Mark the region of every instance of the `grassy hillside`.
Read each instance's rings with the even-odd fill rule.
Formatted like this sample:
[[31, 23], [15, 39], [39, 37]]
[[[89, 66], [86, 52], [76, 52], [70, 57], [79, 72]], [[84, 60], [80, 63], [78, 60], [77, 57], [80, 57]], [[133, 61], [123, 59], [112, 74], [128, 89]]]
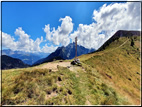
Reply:
[[41, 69], [34, 67], [27, 68], [23, 69], [2, 70], [2, 104], [7, 105], [66, 105], [125, 105], [140, 104], [140, 74], [141, 76], [140, 69], [140, 37], [130, 37], [132, 38], [125, 37], [121, 37], [110, 44], [102, 51], [90, 54], [83, 55], [79, 57], [82, 63], [82, 67], [78, 67], [78, 68], [71, 71], [69, 68], [65, 67], [58, 66], [58, 70], [53, 72], [52, 70], [46, 69]]
[[[123, 95], [127, 96], [128, 98], [129, 99], [133, 101], [130, 101], [136, 104], [140, 104], [140, 75], [141, 77], [140, 68], [140, 37], [133, 37], [129, 38], [125, 37], [122, 37], [117, 40], [116, 40], [108, 46], [107, 46], [105, 50], [93, 54], [81, 56], [80, 55], [80, 59], [86, 64], [92, 68], [94, 68], [102, 75], [102, 79], [104, 79], [106, 83], [107, 84], [111, 83], [116, 90]], [[134, 42], [132, 47], [132, 42]], [[87, 56], [87, 58], [85, 57]]]

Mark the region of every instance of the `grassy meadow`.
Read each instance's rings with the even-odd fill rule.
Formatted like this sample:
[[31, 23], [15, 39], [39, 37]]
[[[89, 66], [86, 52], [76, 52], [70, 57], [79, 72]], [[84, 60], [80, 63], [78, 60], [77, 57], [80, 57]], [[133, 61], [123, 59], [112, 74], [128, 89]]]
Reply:
[[[72, 71], [65, 67], [58, 66], [58, 71], [54, 72], [50, 69], [40, 69], [33, 67], [18, 69], [2, 70], [2, 105], [140, 105], [140, 81], [141, 77], [140, 66], [140, 37], [134, 37], [130, 38], [126, 37], [122, 37], [112, 43], [108, 46], [107, 46], [105, 50], [98, 52], [93, 53], [79, 56], [80, 62], [81, 60], [82, 65], [79, 69]], [[73, 60], [65, 60], [70, 62]]]

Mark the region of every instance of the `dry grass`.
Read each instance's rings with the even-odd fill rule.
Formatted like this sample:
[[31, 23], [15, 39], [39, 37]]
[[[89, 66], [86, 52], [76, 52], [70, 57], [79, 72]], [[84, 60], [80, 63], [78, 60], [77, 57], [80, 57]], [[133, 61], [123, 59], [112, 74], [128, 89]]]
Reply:
[[[104, 77], [101, 79], [108, 80], [108, 81], [106, 84], [110, 84], [108, 83], [109, 82], [111, 82], [116, 86], [112, 86], [117, 89], [117, 91], [123, 95], [125, 95], [131, 100], [133, 104], [140, 104], [140, 74], [141, 76], [140, 69], [140, 54], [138, 49], [138, 45], [137, 43], [134, 47], [130, 46], [131, 41], [128, 41], [125, 45], [121, 47], [114, 51], [107, 52], [104, 54], [100, 55], [96, 53], [96, 55], [94, 52], [94, 56], [83, 62], [95, 69]], [[101, 51], [103, 52], [113, 49], [116, 45], [117, 42], [113, 42], [109, 47], [107, 47], [105, 51]], [[124, 42], [126, 38], [121, 38], [118, 40], [120, 44], [121, 43]], [[135, 38], [138, 43], [139, 38]]]
[[[129, 38], [121, 38], [111, 44], [103, 51], [95, 53], [83, 55], [78, 58], [82, 61], [82, 66], [75, 68], [71, 71], [66, 67], [62, 67], [58, 66], [56, 73], [48, 69], [42, 69], [42, 66], [45, 66], [47, 63], [38, 66], [21, 69], [2, 70], [2, 104], [7, 105], [83, 105], [87, 104], [96, 105], [123, 105], [140, 104], [140, 75], [141, 77], [140, 68], [140, 52], [138, 43], [140, 43], [139, 38], [132, 38], [136, 41], [134, 47], [130, 46], [131, 42], [131, 38], [123, 46], [119, 47], [123, 43]], [[60, 61], [55, 61], [51, 63], [57, 63]], [[113, 48], [116, 51], [112, 51]], [[71, 60], [65, 60], [68, 61], [73, 61]], [[120, 48], [115, 49], [116, 47]]]
[[84, 105], [87, 100], [90, 104], [96, 105], [105, 104], [130, 104], [125, 98], [122, 103], [121, 100], [123, 99], [118, 97], [120, 96], [116, 94], [115, 90], [110, 87], [103, 82], [100, 78], [100, 74], [98, 73], [93, 72], [94, 69], [88, 68], [88, 70], [84, 64], [83, 66], [86, 72], [83, 72], [83, 68], [77, 71], [71, 71], [68, 69], [64, 67], [58, 67], [58, 71], [56, 72], [49, 71], [48, 69], [33, 69], [29, 70], [25, 69], [21, 70], [14, 70], [16, 71], [11, 70], [3, 71], [2, 86], [2, 104], [7, 105], [58, 105]]

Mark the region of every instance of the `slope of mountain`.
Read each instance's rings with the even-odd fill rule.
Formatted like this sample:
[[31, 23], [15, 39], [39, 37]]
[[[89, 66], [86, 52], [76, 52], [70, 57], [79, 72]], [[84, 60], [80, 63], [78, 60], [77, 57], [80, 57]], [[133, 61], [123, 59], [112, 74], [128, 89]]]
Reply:
[[[34, 67], [27, 68], [18, 70], [15, 69], [11, 70], [2, 70], [2, 104], [7, 105], [18, 105], [16, 104], [23, 105], [140, 105], [141, 103], [141, 78], [140, 63], [141, 59], [140, 56], [141, 50], [140, 46], [141, 42], [140, 40], [140, 36], [132, 36], [126, 37], [122, 35], [122, 36], [110, 43], [101, 51], [89, 54], [86, 54], [79, 56], [82, 66], [72, 66], [68, 67], [68, 65], [61, 66], [65, 62], [58, 62], [45, 63], [41, 65]], [[54, 72], [53, 66], [57, 69], [57, 72]], [[72, 60], [68, 60], [69, 64]], [[54, 64], [56, 63], [56, 67]]]
[[24, 63], [19, 59], [13, 58], [6, 55], [2, 55], [1, 57], [2, 59], [1, 63], [2, 61], [1, 68], [1, 69], [5, 69], [18, 68], [23, 68], [28, 67], [28, 65]]
[[20, 59], [21, 60], [25, 63], [31, 65], [40, 59], [45, 57], [46, 55], [46, 57], [50, 54], [43, 53], [39, 52], [41, 53], [32, 53], [20, 51], [13, 51], [9, 49], [4, 49], [6, 50], [2, 50], [2, 55], [7, 55], [11, 57]]
[[[48, 57], [41, 59], [34, 63], [33, 65], [37, 65], [42, 63], [49, 62], [53, 61], [54, 59], [58, 60], [63, 59], [71, 59], [75, 57], [75, 43], [70, 43], [68, 46], [64, 47], [65, 46], [59, 47], [57, 48], [55, 52], [51, 53]], [[77, 45], [77, 56], [81, 56], [79, 55], [90, 53], [95, 51], [95, 49], [88, 49], [82, 46]]]
[[140, 36], [140, 31], [128, 31], [124, 30], [120, 30], [118, 31], [110, 38], [96, 51], [99, 51], [104, 50], [106, 46], [107, 46], [114, 41], [120, 38], [121, 37], [128, 37], [129, 38], [133, 36]]
[[[102, 76], [102, 80], [106, 81], [105, 82], [105, 84], [110, 84], [116, 89], [117, 93], [119, 93], [123, 96], [124, 96], [130, 101], [134, 104], [140, 104], [140, 78], [141, 74], [140, 67], [140, 60], [141, 62], [140, 55], [141, 51], [140, 44], [141, 43], [140, 39], [140, 35], [136, 34], [138, 35], [126, 35], [122, 35], [116, 39], [114, 40], [110, 40], [113, 38], [110, 38], [103, 46], [105, 47], [101, 47], [100, 50], [92, 54], [84, 55], [80, 56], [79, 58], [86, 66], [87, 64], [86, 68], [88, 68], [88, 66], [94, 70], [95, 72], [92, 71], [92, 73], [98, 72]], [[106, 44], [107, 42], [107, 46]]]

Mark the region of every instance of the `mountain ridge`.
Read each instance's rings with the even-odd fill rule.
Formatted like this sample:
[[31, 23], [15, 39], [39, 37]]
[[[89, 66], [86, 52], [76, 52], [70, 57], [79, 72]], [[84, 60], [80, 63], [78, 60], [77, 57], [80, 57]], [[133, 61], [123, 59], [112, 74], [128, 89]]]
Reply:
[[118, 31], [112, 36], [99, 48], [98, 47], [98, 51], [97, 49], [96, 52], [104, 50], [106, 46], [107, 46], [114, 41], [120, 38], [121, 37], [129, 37], [127, 38], [134, 36], [140, 36], [140, 33], [142, 32], [138, 31], [130, 31], [124, 30], [120, 30]]
[[25, 63], [29, 65], [31, 65], [37, 61], [45, 56], [45, 55], [48, 56], [48, 52], [47, 54], [45, 53], [33, 53], [21, 51], [13, 51], [10, 49], [6, 49], [2, 50], [2, 55], [6, 55], [12, 57], [13, 58], [17, 58], [21, 60]]
[[3, 55], [1, 57], [2, 61], [0, 62], [2, 62], [1, 67], [1, 69], [6, 69], [19, 68], [24, 68], [29, 67], [29, 65], [24, 63], [24, 62], [19, 59], [10, 57], [11, 56]]

